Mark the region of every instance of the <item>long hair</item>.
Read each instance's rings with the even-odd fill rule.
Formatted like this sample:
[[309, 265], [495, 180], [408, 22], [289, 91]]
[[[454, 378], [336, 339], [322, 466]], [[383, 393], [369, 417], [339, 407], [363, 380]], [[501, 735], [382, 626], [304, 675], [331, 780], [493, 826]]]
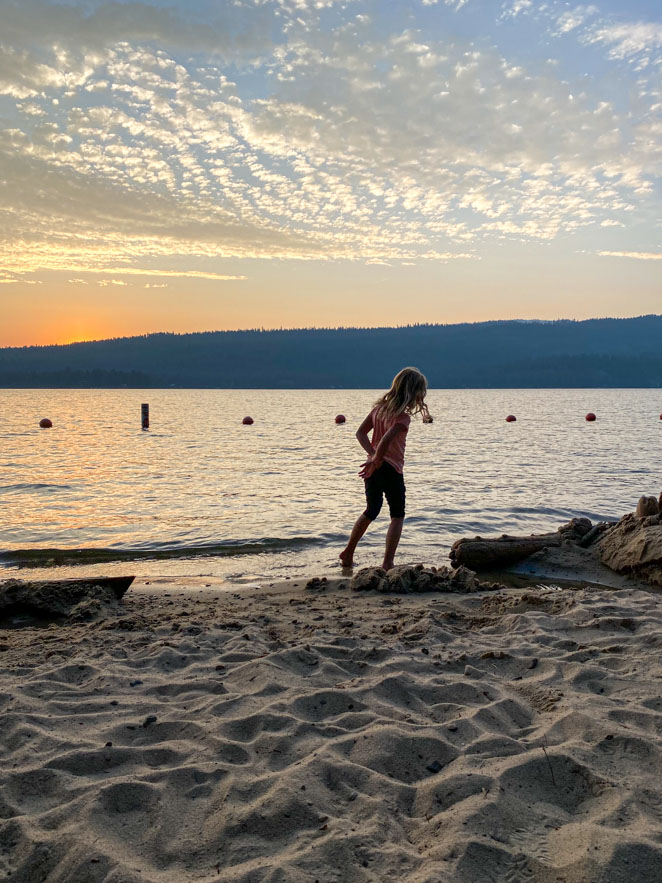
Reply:
[[403, 413], [414, 415], [421, 413], [425, 419], [429, 416], [429, 412], [424, 400], [427, 392], [427, 379], [419, 370], [413, 367], [405, 367], [396, 375], [388, 392], [375, 402], [374, 406], [378, 409], [381, 415], [387, 419], [392, 419]]

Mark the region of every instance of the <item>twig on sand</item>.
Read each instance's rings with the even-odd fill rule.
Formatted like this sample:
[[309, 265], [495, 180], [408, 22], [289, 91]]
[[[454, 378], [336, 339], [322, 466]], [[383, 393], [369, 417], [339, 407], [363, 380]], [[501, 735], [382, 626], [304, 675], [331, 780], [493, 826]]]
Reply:
[[549, 768], [553, 784], [556, 788], [556, 783], [552, 765], [546, 750], [546, 748], [543, 744], [542, 749], [545, 755]]

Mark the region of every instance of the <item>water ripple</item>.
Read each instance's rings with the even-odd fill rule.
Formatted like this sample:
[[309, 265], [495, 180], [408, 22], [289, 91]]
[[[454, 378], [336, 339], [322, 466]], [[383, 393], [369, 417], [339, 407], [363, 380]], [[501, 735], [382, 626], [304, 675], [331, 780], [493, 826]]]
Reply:
[[[110, 571], [130, 559], [132, 572], [226, 576], [240, 570], [254, 579], [328, 569], [337, 556], [337, 548], [364, 507], [363, 486], [356, 473], [364, 457], [353, 431], [368, 411], [378, 390], [0, 390], [1, 434], [0, 491], [7, 499], [0, 531], [0, 576], [13, 573], [18, 557], [26, 570], [47, 565], [83, 571]], [[452, 542], [461, 535], [544, 532], [577, 515], [609, 521], [634, 508], [638, 496], [662, 491], [660, 391], [654, 390], [432, 390], [428, 397], [434, 424], [412, 423], [407, 443], [407, 517], [399, 560], [443, 561]], [[379, 561], [388, 519], [386, 507], [359, 547], [359, 564]], [[152, 430], [140, 431], [140, 402], [150, 401]], [[54, 430], [40, 431], [36, 415], [52, 417]], [[240, 423], [247, 412], [257, 419], [251, 428]], [[589, 425], [583, 417], [591, 409], [599, 418]], [[334, 417], [342, 411], [348, 424], [336, 426]], [[505, 424], [507, 413], [517, 414], [517, 424]]]

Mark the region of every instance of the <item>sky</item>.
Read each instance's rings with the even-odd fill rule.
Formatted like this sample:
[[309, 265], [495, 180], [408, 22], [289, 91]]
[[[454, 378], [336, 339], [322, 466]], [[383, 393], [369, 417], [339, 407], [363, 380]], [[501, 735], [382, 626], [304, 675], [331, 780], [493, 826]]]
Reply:
[[60, 343], [161, 331], [356, 325], [373, 326], [518, 318], [625, 316], [662, 312], [662, 13], [658, 0], [600, 0], [595, 4], [526, 0], [149, 0], [142, 2], [0, 0], [0, 346]]

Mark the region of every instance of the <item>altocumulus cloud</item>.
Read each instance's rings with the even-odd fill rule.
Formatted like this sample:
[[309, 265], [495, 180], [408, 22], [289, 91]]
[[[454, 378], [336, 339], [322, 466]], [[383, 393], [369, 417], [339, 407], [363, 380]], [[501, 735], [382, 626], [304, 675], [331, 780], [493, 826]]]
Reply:
[[602, 251], [598, 254], [602, 256], [622, 258], [627, 258], [641, 260], [662, 260], [662, 253], [630, 252], [606, 251]]
[[[493, 5], [491, 22], [477, 0], [395, 2], [388, 18], [376, 20], [377, 6], [356, 0], [243, 0], [210, 6], [215, 12], [196, 17], [181, 3], [53, 3], [25, 0], [4, 5], [0, 46], [0, 105], [5, 123], [0, 138], [0, 224], [7, 284], [19, 274], [47, 269], [104, 275], [101, 285], [129, 276], [186, 276], [223, 281], [239, 281], [245, 276], [221, 272], [224, 259], [357, 260], [372, 264], [479, 258], [483, 244], [499, 238], [542, 242], [592, 226], [599, 232], [650, 216], [658, 195], [660, 171], [660, 24], [607, 21], [596, 6], [541, 5], [521, 0]], [[540, 25], [541, 41], [569, 41], [586, 56], [587, 72], [596, 54], [632, 81], [632, 103], [615, 102], [597, 74], [574, 87], [562, 67], [499, 46], [500, 30], [525, 18]], [[483, 25], [474, 40], [457, 36], [452, 21], [481, 7]], [[189, 263], [186, 271], [150, 269], [154, 262], [176, 257]]]

